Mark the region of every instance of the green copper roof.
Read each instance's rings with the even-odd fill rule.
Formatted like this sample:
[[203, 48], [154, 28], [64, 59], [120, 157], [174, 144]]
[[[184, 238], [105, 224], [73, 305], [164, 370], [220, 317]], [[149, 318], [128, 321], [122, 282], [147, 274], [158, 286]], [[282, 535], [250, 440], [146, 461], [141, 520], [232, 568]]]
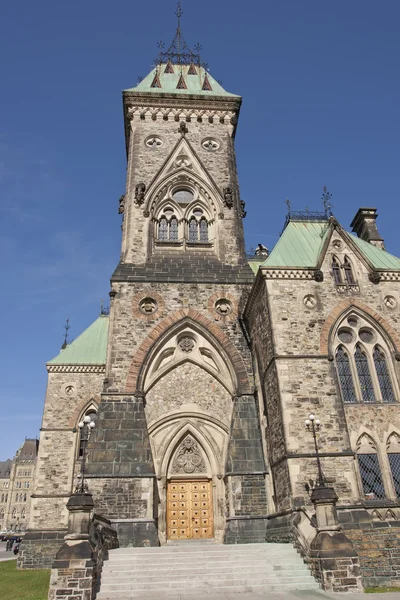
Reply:
[[[281, 268], [316, 268], [327, 234], [334, 225], [326, 220], [317, 221], [313, 220], [294, 220], [289, 222], [268, 258], [261, 265], [266, 267]], [[375, 269], [390, 270], [400, 270], [400, 259], [352, 234], [347, 234], [360, 251]]]
[[108, 336], [109, 317], [105, 315], [101, 315], [84, 331], [54, 358], [46, 364], [51, 365], [68, 364], [75, 365], [104, 365], [106, 361], [106, 356]]
[[[240, 96], [227, 92], [204, 68], [194, 64], [195, 74], [188, 74], [191, 65], [179, 65], [170, 63], [174, 73], [166, 73], [167, 64], [162, 64], [156, 67], [137, 85], [124, 91], [129, 92], [144, 92], [158, 94], [192, 94], [206, 96], [211, 96], [239, 98]], [[211, 89], [203, 89], [206, 76]], [[181, 78], [181, 75], [184, 87], [177, 88]], [[155, 80], [157, 74], [158, 76], [158, 81]], [[158, 84], [161, 87], [153, 87]]]
[[262, 264], [262, 266], [271, 267], [300, 267], [298, 268], [316, 267], [319, 255], [329, 229], [329, 223], [326, 221], [290, 221], [284, 230], [277, 243], [268, 257]]
[[363, 240], [352, 234], [351, 235], [353, 240], [363, 254], [376, 269], [391, 270], [400, 270], [400, 259], [382, 249], [377, 247], [370, 243]]

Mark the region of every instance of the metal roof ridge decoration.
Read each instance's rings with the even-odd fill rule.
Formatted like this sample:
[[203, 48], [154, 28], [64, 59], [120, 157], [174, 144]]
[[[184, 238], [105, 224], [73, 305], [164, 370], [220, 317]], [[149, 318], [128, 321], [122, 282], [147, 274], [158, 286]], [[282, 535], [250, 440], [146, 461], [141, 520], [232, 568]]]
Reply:
[[285, 202], [288, 209], [283, 229], [281, 235], [290, 221], [328, 221], [333, 215], [332, 208], [333, 210], [333, 205], [331, 201], [332, 195], [328, 190], [326, 186], [323, 186], [321, 199], [324, 207], [324, 211], [310, 211], [307, 206], [304, 211], [292, 211], [291, 202], [288, 198]]
[[175, 35], [172, 42], [166, 51], [164, 51], [165, 44], [163, 41], [159, 41], [157, 45], [160, 51], [155, 63], [157, 65], [165, 64], [190, 65], [193, 74], [193, 69], [192, 65], [203, 66], [204, 70], [208, 70], [208, 65], [205, 63], [201, 64], [201, 55], [200, 57], [201, 46], [198, 42], [194, 48], [194, 50], [190, 49], [183, 37], [181, 31], [181, 18], [183, 14], [180, 2], [178, 2], [175, 14], [177, 17], [177, 27]]

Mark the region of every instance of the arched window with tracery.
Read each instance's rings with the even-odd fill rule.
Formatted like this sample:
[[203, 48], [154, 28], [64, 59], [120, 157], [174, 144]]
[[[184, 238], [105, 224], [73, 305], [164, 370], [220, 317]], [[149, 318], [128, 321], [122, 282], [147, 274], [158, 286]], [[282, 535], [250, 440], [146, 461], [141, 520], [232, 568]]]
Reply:
[[364, 434], [358, 439], [356, 451], [362, 487], [364, 495], [367, 500], [381, 499], [386, 497], [382, 476], [380, 464], [375, 444], [368, 434]]
[[359, 344], [357, 344], [356, 349], [354, 355], [358, 378], [361, 391], [362, 397], [363, 402], [367, 403], [376, 401], [370, 370], [368, 362], [367, 354]]
[[189, 222], [189, 242], [194, 243], [198, 241], [198, 224], [195, 217], [193, 215]]
[[158, 220], [157, 229], [157, 240], [161, 242], [175, 242], [179, 241], [179, 226], [177, 217], [175, 209], [171, 206], [166, 206], [162, 211], [161, 215]]
[[373, 354], [373, 359], [376, 372], [382, 397], [383, 402], [391, 403], [395, 402], [395, 398], [394, 394], [393, 387], [389, 373], [385, 354], [379, 346], [375, 346]]
[[336, 367], [343, 403], [373, 403], [377, 402], [392, 403], [399, 397], [398, 384], [392, 362], [388, 345], [378, 327], [374, 327], [365, 317], [360, 314], [351, 313], [343, 318], [336, 330], [333, 340]]
[[355, 285], [356, 281], [354, 275], [352, 266], [350, 261], [348, 257], [346, 256], [345, 255], [343, 265], [345, 282], [349, 285]]
[[340, 269], [340, 265], [337, 258], [334, 256], [332, 260], [332, 272], [335, 284], [337, 285], [341, 285], [343, 283]]
[[353, 375], [351, 371], [349, 356], [342, 346], [339, 346], [336, 353], [336, 362], [338, 374], [342, 395], [343, 401], [346, 403], [353, 403], [357, 402], [356, 392], [354, 386]]
[[203, 209], [199, 207], [195, 207], [191, 212], [191, 216], [189, 217], [188, 232], [188, 239], [189, 243], [209, 243], [209, 223]]
[[209, 241], [208, 234], [208, 223], [204, 216], [202, 217], [199, 224], [200, 240], [200, 242], [207, 242]]

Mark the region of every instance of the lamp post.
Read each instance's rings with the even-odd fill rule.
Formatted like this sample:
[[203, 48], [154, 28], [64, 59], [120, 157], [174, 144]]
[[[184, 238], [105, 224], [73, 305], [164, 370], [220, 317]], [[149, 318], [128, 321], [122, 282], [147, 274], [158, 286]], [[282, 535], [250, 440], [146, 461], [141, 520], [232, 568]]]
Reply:
[[82, 445], [82, 459], [81, 466], [80, 481], [77, 486], [76, 492], [81, 494], [85, 494], [85, 477], [86, 455], [87, 445], [90, 435], [91, 430], [95, 428], [95, 422], [91, 420], [91, 416], [86, 415], [83, 420], [83, 421], [79, 423], [80, 435], [80, 441]]
[[326, 483], [326, 480], [322, 470], [317, 441], [317, 434], [320, 430], [321, 424], [320, 420], [315, 418], [315, 416], [312, 412], [305, 421], [306, 430], [311, 431], [313, 437], [315, 449], [317, 464], [318, 474], [317, 487], [324, 487]]

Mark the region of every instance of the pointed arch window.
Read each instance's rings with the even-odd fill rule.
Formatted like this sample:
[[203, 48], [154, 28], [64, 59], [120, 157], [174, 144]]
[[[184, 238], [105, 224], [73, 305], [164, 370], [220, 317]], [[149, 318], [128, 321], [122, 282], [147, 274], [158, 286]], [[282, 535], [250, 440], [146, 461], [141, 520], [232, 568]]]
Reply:
[[17, 513], [17, 511], [15, 507], [12, 512], [12, 518], [15, 519], [16, 519]]
[[24, 507], [21, 512], [21, 519], [25, 519], [26, 517], [26, 510]]
[[332, 262], [332, 272], [335, 284], [337, 285], [341, 285], [343, 283], [340, 269], [340, 265], [336, 257], [333, 257]]
[[383, 402], [390, 403], [395, 402], [395, 398], [394, 394], [393, 387], [389, 373], [386, 358], [384, 352], [377, 346], [375, 346], [373, 354], [373, 359], [376, 372], [382, 397]]
[[178, 241], [178, 223], [177, 218], [173, 216], [170, 221], [169, 228], [170, 228], [169, 235], [169, 239], [172, 241]]
[[394, 490], [396, 494], [397, 498], [400, 498], [400, 436], [396, 433], [392, 433], [388, 438], [387, 447], [388, 459], [390, 467], [392, 478]]
[[342, 398], [344, 403], [360, 402], [365, 403], [374, 403], [378, 402], [391, 403], [396, 402], [399, 395], [399, 387], [390, 358], [390, 353], [382, 333], [361, 315], [351, 313], [342, 320], [337, 329], [334, 340], [335, 351], [335, 361]]
[[168, 223], [166, 217], [161, 217], [158, 228], [158, 239], [162, 241], [167, 240], [168, 240]]
[[348, 257], [346, 256], [345, 256], [343, 264], [344, 273], [346, 285], [356, 285], [356, 281], [354, 275], [351, 263]]
[[357, 402], [357, 399], [354, 384], [352, 372], [351, 370], [349, 356], [341, 345], [336, 352], [336, 362], [339, 379], [343, 400], [346, 403], [353, 403]]
[[198, 224], [196, 219], [194, 216], [190, 219], [189, 224], [189, 242], [193, 242], [193, 243], [198, 241]]
[[[90, 416], [90, 419], [95, 422], [97, 421], [97, 417], [98, 417], [97, 411], [93, 408], [89, 408], [85, 413], [82, 418], [82, 419], [86, 416]], [[83, 454], [84, 445], [84, 441], [82, 440], [80, 435], [81, 431], [80, 429], [79, 432], [79, 449], [78, 458], [82, 458]], [[25, 497], [26, 499], [26, 495], [25, 493]]]
[[385, 498], [385, 493], [379, 461], [378, 457], [376, 453], [372, 453], [368, 454], [357, 454], [360, 474], [364, 493], [367, 499], [380, 499]]
[[368, 403], [376, 401], [373, 383], [372, 382], [371, 374], [369, 366], [368, 359], [366, 354], [359, 344], [357, 344], [355, 352], [355, 362], [360, 385], [362, 396], [363, 402]]
[[208, 242], [208, 224], [207, 220], [203, 217], [200, 221], [199, 228], [200, 238], [200, 242]]

